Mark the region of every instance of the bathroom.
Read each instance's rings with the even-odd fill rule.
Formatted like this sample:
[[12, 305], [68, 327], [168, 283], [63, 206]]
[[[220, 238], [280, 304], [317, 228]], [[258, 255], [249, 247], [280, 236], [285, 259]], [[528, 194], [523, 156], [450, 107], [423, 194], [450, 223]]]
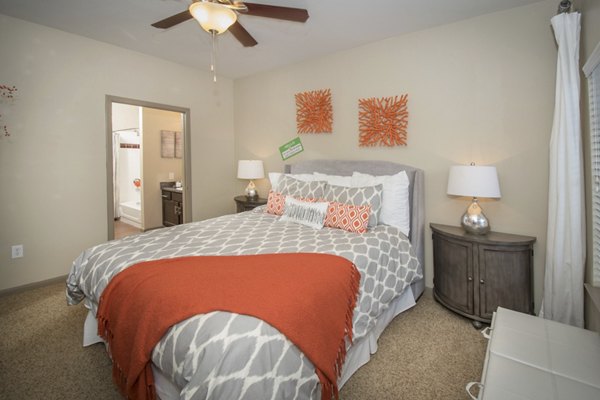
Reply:
[[182, 113], [113, 102], [112, 107], [113, 153], [113, 196], [114, 218], [114, 237], [118, 238], [162, 227], [161, 182], [184, 182], [183, 143], [179, 142], [172, 154], [165, 154], [164, 139], [165, 135], [171, 132], [178, 137], [182, 137], [183, 118]]

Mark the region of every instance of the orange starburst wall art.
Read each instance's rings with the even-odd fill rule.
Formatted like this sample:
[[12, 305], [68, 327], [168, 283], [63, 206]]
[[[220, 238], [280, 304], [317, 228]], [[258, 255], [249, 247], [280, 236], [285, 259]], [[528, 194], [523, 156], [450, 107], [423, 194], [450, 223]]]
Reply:
[[359, 146], [374, 146], [378, 145], [391, 147], [402, 145], [406, 146], [408, 118], [407, 104], [409, 95], [405, 94], [401, 96], [375, 98], [359, 99]]
[[333, 113], [330, 88], [325, 90], [309, 91], [301, 93], [295, 94], [296, 106], [297, 116], [296, 114], [297, 124], [297, 129], [298, 133], [332, 133]]

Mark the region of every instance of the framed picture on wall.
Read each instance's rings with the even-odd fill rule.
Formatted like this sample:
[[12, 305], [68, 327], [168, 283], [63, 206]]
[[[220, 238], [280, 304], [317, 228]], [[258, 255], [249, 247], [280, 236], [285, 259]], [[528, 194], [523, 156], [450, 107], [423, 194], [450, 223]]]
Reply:
[[178, 132], [174, 132], [175, 136], [175, 158], [179, 158], [179, 159], [183, 158], [183, 139], [182, 132], [176, 131]]
[[175, 132], [162, 130], [161, 133], [161, 158], [174, 158], [175, 154]]

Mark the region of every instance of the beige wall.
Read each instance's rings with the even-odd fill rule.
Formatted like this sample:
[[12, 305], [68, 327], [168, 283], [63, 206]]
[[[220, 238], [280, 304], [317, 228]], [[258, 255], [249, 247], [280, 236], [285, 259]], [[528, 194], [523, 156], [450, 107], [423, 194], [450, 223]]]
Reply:
[[[163, 130], [183, 132], [183, 122], [181, 113], [144, 107], [142, 113], [143, 138], [142, 177], [143, 197], [142, 201], [143, 213], [143, 226], [146, 230], [162, 226], [162, 202], [160, 186], [160, 182], [183, 181], [183, 158], [161, 158], [161, 131]], [[173, 173], [175, 179], [169, 179], [169, 173]]]
[[[393, 38], [266, 73], [235, 81], [236, 159], [263, 158], [266, 171], [282, 171], [283, 164], [277, 150], [280, 145], [296, 136], [294, 94], [302, 91], [330, 88], [333, 96], [334, 132], [330, 134], [300, 136], [306, 151], [288, 161], [319, 158], [340, 159], [378, 159], [410, 164], [424, 169], [426, 180], [426, 221], [456, 225], [468, 204], [465, 199], [451, 198], [445, 194], [449, 167], [455, 164], [489, 164], [497, 166], [503, 197], [498, 201], [483, 201], [482, 205], [491, 222], [492, 230], [536, 236], [534, 278], [535, 302], [538, 309], [542, 292], [547, 212], [548, 148], [553, 112], [556, 49], [549, 22], [556, 10], [556, 1], [552, 0]], [[357, 101], [361, 98], [401, 95], [409, 94], [409, 113], [408, 146], [392, 148], [358, 148]], [[428, 229], [426, 236], [426, 284], [433, 285], [431, 237]], [[261, 193], [267, 193], [267, 180], [259, 180]], [[242, 190], [244, 182], [238, 182], [238, 191]]]
[[[72, 261], [82, 249], [106, 240], [105, 94], [190, 108], [192, 119], [193, 221], [233, 211], [231, 196], [242, 191], [247, 182], [233, 180], [237, 159], [263, 158], [267, 171], [280, 171], [283, 165], [276, 148], [296, 135], [294, 94], [306, 90], [332, 88], [334, 108], [334, 133], [330, 135], [301, 135], [306, 151], [289, 161], [311, 158], [380, 159], [412, 164], [426, 170], [427, 222], [457, 224], [467, 202], [445, 196], [448, 167], [456, 163], [494, 164], [498, 167], [503, 198], [482, 204], [495, 230], [536, 236], [535, 257], [535, 300], [539, 309], [543, 278], [547, 200], [547, 155], [553, 108], [556, 50], [549, 22], [556, 9], [556, 1], [551, 0], [390, 39], [234, 82], [220, 78], [216, 87], [205, 73], [103, 43], [0, 15], [0, 83], [19, 87], [18, 98], [1, 120], [8, 125], [13, 136], [0, 138], [0, 180], [4, 201], [0, 213], [0, 290], [67, 274]], [[357, 99], [395, 95], [409, 93], [409, 146], [394, 148], [358, 148]], [[574, 2], [582, 12], [582, 64], [600, 39], [600, 17], [600, 1], [583, 0]], [[427, 234], [426, 264], [427, 284], [432, 287], [431, 243]], [[10, 245], [25, 244], [25, 258], [10, 260]], [[268, 189], [267, 181], [257, 182], [263, 195]], [[584, 110], [584, 140], [587, 133]]]
[[[0, 211], [0, 290], [19, 286], [67, 274], [73, 261], [83, 249], [105, 241], [107, 236], [105, 97], [111, 95], [188, 108], [191, 112], [191, 132], [193, 219], [197, 220], [233, 211], [232, 197], [236, 194], [233, 124], [233, 82], [221, 77], [215, 86], [209, 74], [159, 59], [60, 31], [0, 15], [0, 83], [18, 87], [18, 96], [2, 123], [8, 125], [12, 136], [0, 138], [0, 184], [2, 196]], [[23, 244], [25, 258], [11, 260], [10, 249], [13, 244]]]

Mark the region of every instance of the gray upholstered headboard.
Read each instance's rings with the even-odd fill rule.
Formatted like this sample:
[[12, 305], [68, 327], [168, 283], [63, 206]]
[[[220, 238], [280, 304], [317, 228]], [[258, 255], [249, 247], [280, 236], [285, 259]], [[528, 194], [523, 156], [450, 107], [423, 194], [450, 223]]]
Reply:
[[425, 220], [424, 197], [424, 171], [420, 169], [405, 165], [384, 161], [362, 161], [340, 160], [306, 160], [290, 165], [285, 165], [285, 172], [294, 174], [319, 172], [325, 174], [347, 176], [351, 175], [355, 171], [375, 175], [392, 175], [405, 170], [410, 181], [409, 200], [411, 212], [410, 232], [409, 237], [423, 271], [425, 267], [424, 260]]

